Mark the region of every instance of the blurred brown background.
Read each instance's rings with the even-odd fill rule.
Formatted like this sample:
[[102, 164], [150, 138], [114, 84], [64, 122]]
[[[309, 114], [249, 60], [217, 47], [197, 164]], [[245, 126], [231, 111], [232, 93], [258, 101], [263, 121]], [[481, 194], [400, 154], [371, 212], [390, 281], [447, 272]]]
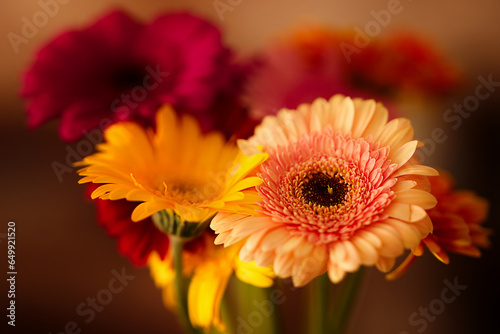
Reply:
[[[240, 52], [248, 53], [268, 43], [273, 36], [304, 20], [318, 20], [334, 27], [352, 28], [363, 25], [374, 19], [369, 12], [387, 8], [387, 1], [243, 0], [220, 20], [211, 0], [173, 1], [93, 1], [72, 0], [60, 6], [59, 11], [27, 44], [21, 44], [16, 55], [6, 35], [10, 32], [20, 34], [23, 17], [31, 18], [40, 8], [38, 1], [4, 1], [0, 3], [1, 40], [2, 60], [0, 64], [0, 162], [0, 255], [3, 273], [7, 273], [5, 236], [8, 221], [16, 221], [16, 255], [17, 265], [16, 298], [16, 328], [6, 326], [6, 274], [1, 274], [1, 333], [61, 333], [69, 320], [77, 323], [84, 333], [179, 333], [174, 317], [162, 307], [160, 294], [149, 277], [149, 270], [133, 268], [127, 260], [118, 255], [114, 244], [96, 224], [93, 205], [83, 200], [83, 186], [78, 186], [76, 174], [64, 174], [62, 183], [58, 181], [51, 167], [53, 161], [64, 162], [67, 146], [58, 139], [56, 121], [32, 132], [26, 130], [22, 102], [18, 97], [20, 73], [33, 58], [34, 50], [63, 30], [87, 25], [108, 9], [119, 7], [144, 20], [149, 20], [160, 12], [175, 9], [188, 9], [209, 19], [222, 28], [228, 44]], [[466, 1], [401, 0], [403, 11], [394, 17], [386, 30], [406, 28], [416, 30], [434, 41], [448, 57], [461, 66], [465, 80], [464, 88], [431, 111], [414, 115], [419, 139], [430, 137], [433, 128], [440, 126], [447, 130], [448, 140], [438, 146], [425, 162], [448, 169], [456, 176], [458, 187], [472, 189], [491, 200], [492, 208], [487, 226], [497, 229], [499, 216], [498, 139], [500, 120], [498, 113], [500, 94], [496, 91], [455, 131], [443, 123], [441, 114], [455, 103], [461, 103], [478, 85], [477, 77], [492, 75], [494, 81], [500, 81], [500, 2], [496, 0]], [[452, 256], [450, 266], [443, 265], [427, 255], [417, 262], [403, 278], [395, 282], [386, 282], [378, 271], [371, 271], [350, 327], [350, 333], [416, 333], [420, 326], [412, 326], [408, 320], [410, 315], [440, 297], [446, 279], [468, 286], [464, 292], [427, 326], [423, 332], [430, 334], [498, 333], [499, 263], [498, 239], [493, 237], [494, 246], [479, 259]], [[113, 270], [120, 270], [136, 277], [88, 324], [75, 312], [78, 305], [108, 286]], [[304, 305], [294, 303], [296, 297], [292, 296], [283, 305], [296, 319], [306, 315]], [[298, 333], [289, 316], [286, 327], [287, 333]]]

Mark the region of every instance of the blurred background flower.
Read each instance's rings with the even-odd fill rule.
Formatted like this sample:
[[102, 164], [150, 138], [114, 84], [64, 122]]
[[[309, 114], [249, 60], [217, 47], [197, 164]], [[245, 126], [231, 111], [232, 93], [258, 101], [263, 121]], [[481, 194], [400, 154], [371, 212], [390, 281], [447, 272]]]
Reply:
[[304, 23], [290, 32], [272, 40], [267, 47], [257, 57], [260, 61], [260, 65], [253, 76], [249, 80], [247, 90], [247, 98], [251, 106], [252, 116], [258, 119], [269, 114], [275, 114], [282, 107], [293, 109], [302, 103], [310, 103], [317, 97], [329, 98], [335, 94], [342, 94], [353, 97], [372, 98], [387, 104], [394, 115], [398, 114], [396, 104], [399, 99], [415, 96], [425, 99], [440, 96], [457, 88], [459, 80], [457, 70], [450, 60], [444, 58], [434, 46], [424, 40], [415, 32], [384, 34], [367, 41], [363, 47], [356, 47], [359, 36], [351, 31]]
[[[118, 252], [129, 259], [134, 266], [142, 266], [146, 265], [151, 254], [155, 253], [160, 260], [164, 260], [169, 250], [169, 240], [168, 236], [157, 228], [150, 217], [134, 223], [131, 219], [132, 212], [139, 204], [122, 200], [115, 201], [95, 199], [94, 201], [96, 208], [96, 218], [100, 226], [104, 228], [109, 237], [116, 239]], [[92, 183], [87, 186], [87, 195], [90, 200], [91, 193], [98, 187]]]
[[[454, 175], [458, 189], [471, 189], [492, 203], [491, 215], [484, 226], [498, 229], [499, 179], [497, 175], [498, 158], [491, 152], [491, 144], [497, 142], [500, 69], [500, 46], [497, 42], [500, 30], [497, 20], [500, 3], [491, 0], [467, 1], [401, 1], [397, 11], [381, 20], [380, 15], [389, 11], [387, 1], [324, 2], [320, 0], [305, 1], [223, 1], [229, 6], [222, 12], [214, 7], [216, 1], [176, 0], [167, 2], [158, 0], [78, 1], [49, 0], [37, 2], [23, 1], [0, 3], [2, 42], [2, 57], [0, 95], [2, 100], [0, 153], [2, 157], [1, 219], [17, 221], [18, 286], [23, 287], [15, 297], [19, 318], [18, 329], [26, 331], [60, 332], [73, 323], [84, 332], [157, 333], [179, 333], [175, 317], [166, 311], [147, 270], [135, 270], [130, 261], [116, 253], [116, 246], [95, 222], [94, 204], [82, 200], [82, 187], [75, 184], [78, 178], [71, 164], [89, 153], [90, 138], [86, 137], [70, 145], [63, 144], [57, 136], [58, 122], [50, 122], [32, 132], [26, 130], [27, 119], [19, 93], [22, 87], [21, 76], [33, 63], [35, 53], [64, 31], [84, 29], [118, 5], [140, 22], [151, 22], [161, 14], [171, 11], [189, 11], [221, 27], [223, 43], [240, 54], [251, 56], [270, 45], [271, 40], [307, 20], [352, 33], [370, 31], [369, 40], [381, 38], [402, 27], [430, 41], [445, 59], [453, 59], [460, 67], [463, 85], [430, 108], [421, 108], [421, 101], [412, 101], [412, 120], [418, 137], [426, 144], [421, 154], [427, 164], [447, 169]], [[399, 281], [387, 282], [379, 275], [369, 275], [370, 285], [363, 290], [363, 302], [354, 311], [354, 316], [364, 320], [350, 323], [350, 333], [415, 333], [420, 328], [409, 323], [409, 316], [439, 297], [446, 279], [467, 285], [467, 289], [431, 321], [426, 320], [426, 333], [454, 333], [489, 332], [496, 327], [496, 301], [500, 298], [499, 275], [492, 267], [500, 257], [497, 246], [483, 252], [481, 260], [450, 254], [450, 265], [443, 265], [427, 251]], [[282, 309], [294, 320], [284, 324], [286, 333], [295, 333], [304, 314], [297, 306], [303, 291], [293, 289], [286, 282], [278, 287]], [[111, 303], [101, 298], [113, 276], [112, 269], [135, 276], [119, 294], [113, 294]], [[242, 328], [259, 332], [246, 317], [241, 320]], [[54, 162], [63, 165], [64, 175], [54, 171]], [[89, 304], [87, 298], [95, 298], [98, 311]], [[84, 317], [76, 312], [79, 305], [87, 312]]]
[[481, 225], [487, 220], [489, 204], [486, 199], [478, 196], [472, 191], [454, 189], [453, 178], [445, 171], [441, 171], [439, 176], [429, 177], [431, 193], [435, 196], [438, 202], [434, 208], [427, 211], [433, 226], [433, 230], [408, 256], [396, 270], [385, 277], [392, 279], [397, 278], [405, 272], [417, 256], [421, 256], [426, 248], [439, 260], [447, 265], [451, 261], [447, 252], [452, 252], [478, 258], [482, 255], [479, 248], [488, 248], [492, 245], [489, 239], [493, 231]]
[[219, 29], [207, 21], [187, 13], [171, 13], [160, 15], [149, 24], [140, 23], [124, 12], [116, 11], [104, 16], [85, 29], [68, 31], [56, 37], [35, 54], [33, 64], [26, 72], [22, 94], [28, 101], [27, 107], [28, 125], [34, 128], [54, 118], [61, 118], [59, 133], [64, 141], [76, 141], [95, 128], [102, 130], [110, 124], [120, 120], [133, 120], [148, 125], [153, 125], [155, 112], [163, 104], [171, 104], [176, 110], [193, 113], [200, 119], [204, 130], [212, 129], [219, 119], [223, 129], [229, 117], [235, 129], [244, 119], [244, 112], [236, 108], [235, 103], [245, 69], [243, 65], [235, 64], [232, 52], [223, 45]]

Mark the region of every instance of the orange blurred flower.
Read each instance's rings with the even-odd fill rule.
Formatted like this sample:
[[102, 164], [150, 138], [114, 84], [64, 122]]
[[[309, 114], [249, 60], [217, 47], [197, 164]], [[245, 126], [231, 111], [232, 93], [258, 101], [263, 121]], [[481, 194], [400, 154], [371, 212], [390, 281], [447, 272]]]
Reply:
[[474, 257], [481, 257], [480, 248], [488, 248], [490, 244], [489, 236], [493, 231], [480, 225], [486, 220], [489, 206], [488, 201], [472, 192], [464, 190], [454, 190], [454, 183], [451, 175], [441, 171], [439, 176], [429, 177], [431, 192], [438, 200], [438, 204], [427, 212], [433, 223], [433, 232], [426, 237], [409, 255], [406, 259], [397, 269], [386, 276], [387, 279], [395, 279], [402, 275], [409, 267], [416, 257], [423, 254], [424, 246], [428, 248], [436, 258], [445, 264], [449, 264], [449, 257], [446, 251]]

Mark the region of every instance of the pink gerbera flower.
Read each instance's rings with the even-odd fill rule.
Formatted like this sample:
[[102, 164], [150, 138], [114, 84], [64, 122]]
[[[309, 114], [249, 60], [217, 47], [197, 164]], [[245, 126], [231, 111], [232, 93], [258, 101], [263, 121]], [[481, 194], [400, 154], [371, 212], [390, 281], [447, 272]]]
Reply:
[[239, 256], [245, 261], [255, 260], [258, 265], [265, 266], [272, 264], [277, 275], [281, 277], [292, 277], [294, 284], [300, 286], [327, 271], [332, 282], [339, 282], [347, 272], [354, 272], [362, 265], [375, 265], [382, 271], [389, 271], [395, 260], [404, 250], [415, 246], [433, 229], [425, 210], [433, 207], [437, 201], [425, 188], [427, 180], [425, 176], [438, 174], [433, 168], [414, 164], [412, 158], [418, 143], [413, 138], [413, 128], [407, 119], [398, 118], [387, 123], [388, 113], [386, 109], [372, 100], [351, 99], [338, 94], [329, 100], [317, 99], [312, 105], [304, 104], [296, 110], [281, 110], [277, 116], [267, 116], [249, 140], [240, 142], [240, 148], [248, 155], [262, 150], [270, 155], [257, 172], [263, 183], [254, 189], [260, 200], [260, 207], [252, 215], [219, 213], [210, 224], [218, 235], [216, 242], [227, 246], [246, 239]]
[[229, 136], [245, 121], [243, 108], [235, 101], [241, 87], [244, 68], [234, 63], [230, 50], [222, 44], [220, 31], [207, 21], [186, 13], [164, 14], [148, 24], [139, 23], [123, 12], [112, 12], [85, 29], [65, 32], [40, 49], [33, 64], [26, 72], [22, 96], [28, 100], [27, 107], [28, 125], [34, 129], [52, 118], [61, 118], [60, 135], [63, 140], [72, 141], [82, 137], [86, 132], [96, 128], [102, 130], [109, 124], [119, 120], [135, 120], [152, 126], [156, 110], [163, 104], [170, 104], [177, 110], [194, 114], [201, 122], [202, 129], [206, 131], [222, 126], [224, 130], [229, 130], [225, 125], [227, 119], [237, 120]]

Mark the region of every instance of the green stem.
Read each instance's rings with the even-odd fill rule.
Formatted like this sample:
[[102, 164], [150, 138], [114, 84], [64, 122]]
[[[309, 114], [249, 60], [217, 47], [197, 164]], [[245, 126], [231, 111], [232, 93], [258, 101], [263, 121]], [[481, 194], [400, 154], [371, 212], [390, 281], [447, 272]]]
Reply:
[[340, 334], [344, 332], [348, 323], [350, 312], [351, 312], [356, 300], [356, 296], [360, 289], [359, 290], [364, 274], [365, 268], [361, 267], [357, 272], [347, 275], [341, 283], [337, 286], [338, 290], [333, 303], [333, 309], [328, 313], [332, 315], [327, 334]]
[[172, 249], [173, 262], [175, 274], [175, 293], [176, 301], [178, 304], [179, 316], [186, 332], [192, 334], [200, 334], [204, 332], [200, 329], [197, 329], [193, 327], [189, 319], [188, 305], [187, 300], [187, 286], [185, 278], [183, 276], [183, 272], [182, 253], [184, 242], [181, 237], [171, 236], [170, 240]]
[[309, 328], [308, 333], [317, 334], [330, 333], [327, 330], [327, 324], [329, 304], [331, 292], [331, 284], [327, 275], [328, 274], [323, 274], [312, 281], [309, 285], [309, 315], [308, 320]]
[[227, 333], [233, 333], [233, 329], [234, 329], [236, 325], [233, 318], [230, 305], [227, 296], [227, 292], [226, 294], [223, 298], [221, 304], [221, 316], [224, 324], [225, 324], [227, 331]]
[[[277, 334], [281, 333], [281, 329], [279, 325], [278, 317], [279, 311], [278, 305], [274, 302], [271, 296], [272, 288], [263, 288], [254, 286], [243, 282], [238, 279], [234, 280], [235, 286], [237, 307], [239, 320], [235, 321], [236, 328], [234, 328], [234, 333], [238, 333], [238, 326], [247, 327], [247, 330], [253, 330], [253, 333], [268, 333]], [[256, 319], [262, 319], [262, 322], [257, 324], [255, 323]], [[252, 317], [252, 313], [256, 313]]]

